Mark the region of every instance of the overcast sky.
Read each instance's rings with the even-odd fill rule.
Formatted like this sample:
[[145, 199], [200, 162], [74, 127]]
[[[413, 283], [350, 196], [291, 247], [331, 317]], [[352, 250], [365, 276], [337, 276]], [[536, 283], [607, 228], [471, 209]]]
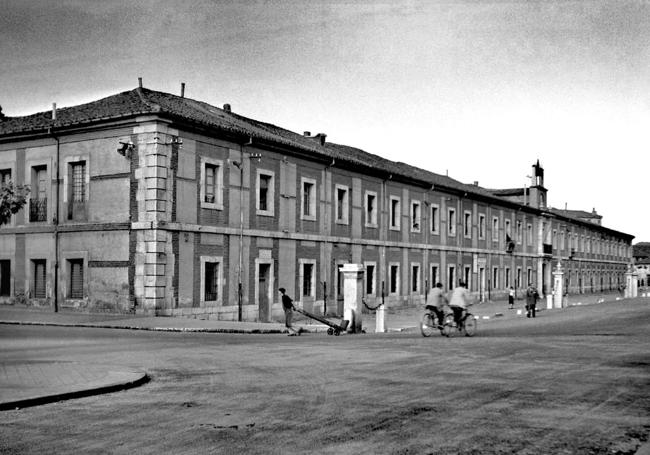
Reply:
[[139, 76], [147, 88], [179, 94], [181, 81], [186, 83], [186, 96], [219, 106], [229, 102], [235, 112], [297, 132], [326, 133], [329, 141], [357, 147], [393, 160], [406, 162], [469, 183], [475, 181], [487, 188], [523, 187], [537, 158], [544, 168], [550, 206], [599, 212], [605, 226], [637, 236], [634, 242], [650, 240], [650, 0], [578, 1], [505, 0], [391, 1], [316, 0], [274, 1], [0, 0], [0, 103], [6, 116], [24, 115], [50, 109], [53, 102], [62, 108], [135, 88]]

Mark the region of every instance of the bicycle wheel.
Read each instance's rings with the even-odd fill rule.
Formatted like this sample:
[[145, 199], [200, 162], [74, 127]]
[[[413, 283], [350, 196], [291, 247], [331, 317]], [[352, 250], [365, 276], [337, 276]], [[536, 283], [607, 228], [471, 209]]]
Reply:
[[447, 337], [449, 337], [456, 332], [456, 328], [454, 320], [454, 316], [452, 312], [449, 314], [445, 315], [443, 324], [442, 325], [441, 334]]
[[436, 329], [436, 319], [433, 314], [428, 313], [424, 313], [421, 321], [420, 326], [421, 332], [424, 337], [430, 337]]
[[465, 336], [472, 337], [476, 333], [477, 329], [477, 321], [473, 314], [468, 313], [464, 321], [464, 330]]

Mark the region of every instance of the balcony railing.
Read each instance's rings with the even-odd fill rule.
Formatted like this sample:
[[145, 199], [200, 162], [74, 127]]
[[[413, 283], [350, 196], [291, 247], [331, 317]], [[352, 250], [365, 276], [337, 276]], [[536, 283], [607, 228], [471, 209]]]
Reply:
[[47, 198], [38, 199], [30, 198], [29, 207], [29, 222], [40, 222], [47, 221]]

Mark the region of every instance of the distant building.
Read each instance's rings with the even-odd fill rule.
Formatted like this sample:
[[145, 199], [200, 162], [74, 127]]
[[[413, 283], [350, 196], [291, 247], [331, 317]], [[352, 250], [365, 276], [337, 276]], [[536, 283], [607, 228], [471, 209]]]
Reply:
[[650, 242], [640, 242], [632, 246], [633, 247], [634, 270], [637, 275], [638, 283], [639, 287], [645, 287], [650, 286]]
[[267, 321], [282, 314], [277, 288], [284, 286], [300, 306], [313, 311], [341, 314], [343, 297], [341, 265], [351, 262], [365, 265], [365, 301], [370, 305], [384, 298], [389, 307], [422, 303], [436, 281], [451, 289], [462, 279], [480, 299], [505, 298], [511, 285], [520, 293], [531, 283], [550, 294], [553, 270], [560, 261], [565, 268], [565, 288], [571, 293], [609, 291], [626, 282], [623, 277], [631, 262], [633, 236], [613, 230], [573, 212], [547, 208], [544, 169], [536, 162], [530, 185], [518, 195], [485, 189], [346, 146], [327, 142], [325, 134], [299, 134], [236, 114], [229, 105], [219, 108], [194, 100], [141, 87], [86, 104], [22, 117], [4, 117], [0, 123], [0, 172], [2, 180], [31, 185], [30, 204], [0, 230], [0, 301], [84, 310], [159, 314], [200, 314], [221, 319]]

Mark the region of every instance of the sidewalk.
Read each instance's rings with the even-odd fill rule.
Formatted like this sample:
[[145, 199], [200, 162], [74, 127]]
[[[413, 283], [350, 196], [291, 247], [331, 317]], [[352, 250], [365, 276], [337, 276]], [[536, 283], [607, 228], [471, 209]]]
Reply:
[[[49, 361], [45, 360], [36, 362], [0, 362], [0, 411], [20, 408], [115, 391], [137, 386], [147, 382], [148, 378], [145, 372], [112, 365]], [[0, 305], [0, 328], [4, 325], [40, 325], [101, 328], [132, 330], [148, 330], [182, 332], [203, 332], [241, 334], [287, 334], [283, 323], [238, 322], [194, 319], [179, 317], [156, 317], [132, 315], [120, 315], [93, 313], [59, 312], [23, 306]], [[411, 307], [385, 310], [386, 332], [414, 332], [419, 330], [419, 321], [424, 309]], [[524, 300], [516, 300], [514, 310], [509, 310], [506, 301], [480, 303], [473, 306], [471, 311], [485, 323], [495, 319], [513, 319], [525, 317]], [[296, 313], [294, 327], [303, 329], [304, 333], [325, 333], [329, 327]], [[573, 296], [568, 305], [583, 305], [615, 300], [617, 295]], [[366, 333], [375, 333], [375, 311], [362, 315], [363, 327]], [[546, 307], [545, 301], [539, 301], [538, 308], [543, 311]], [[333, 322], [339, 323], [339, 319], [332, 318]]]

